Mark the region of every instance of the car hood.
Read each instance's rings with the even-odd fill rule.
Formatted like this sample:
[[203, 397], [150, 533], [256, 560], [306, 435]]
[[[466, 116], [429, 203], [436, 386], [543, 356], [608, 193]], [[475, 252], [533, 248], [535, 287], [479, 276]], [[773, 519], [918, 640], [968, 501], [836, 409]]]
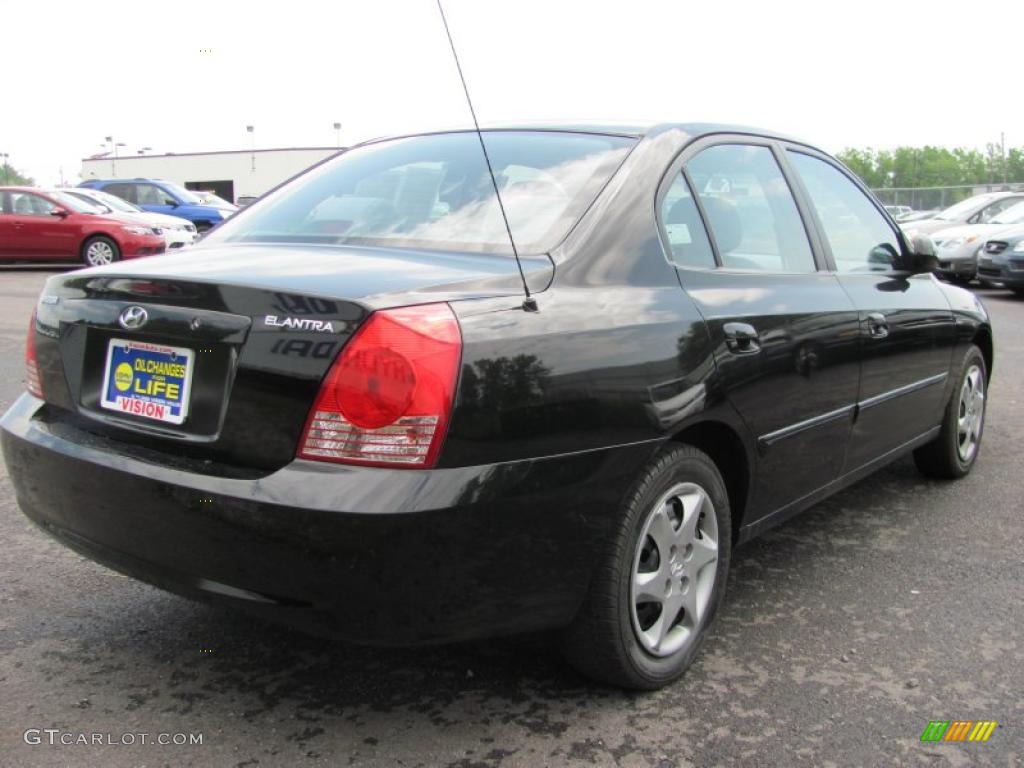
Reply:
[[[471, 253], [456, 253], [368, 247], [277, 244], [200, 245], [186, 251], [85, 270], [82, 275], [138, 277], [215, 283], [258, 288], [274, 292], [304, 294], [358, 301], [373, 307], [392, 306], [479, 297], [522, 294], [522, 284], [514, 259], [508, 256]], [[522, 269], [532, 292], [543, 291], [552, 281], [554, 266], [548, 255], [521, 257]]]
[[105, 213], [92, 215], [90, 219], [94, 220], [115, 221], [119, 223], [127, 223], [140, 225], [150, 227], [154, 226], [144, 214], [115, 211], [110, 211]]
[[1010, 225], [998, 232], [990, 234], [987, 239], [996, 239], [1012, 243], [1024, 238], [1024, 225], [1019, 224]]
[[189, 220], [181, 217], [157, 213], [146, 213], [136, 214], [145, 218], [146, 221], [150, 222], [152, 226], [168, 227], [172, 226], [179, 227], [192, 223]]
[[131, 225], [142, 226], [151, 229], [154, 225], [141, 214], [111, 211], [111, 212], [99, 214], [81, 214], [88, 217], [89, 221], [94, 223], [98, 222], [110, 226], [118, 226]]
[[908, 233], [917, 233], [930, 235], [941, 230], [948, 229], [954, 227], [961, 226], [963, 222], [948, 221], [936, 219], [925, 219], [911, 222], [905, 222], [900, 226]]
[[198, 202], [188, 204], [199, 207], [211, 208], [234, 212], [240, 209], [236, 206], [226, 205], [215, 201], [202, 199]]
[[1012, 229], [1019, 226], [1018, 224], [979, 224], [956, 226], [930, 233], [934, 241], [947, 241], [959, 237], [974, 237], [978, 239], [984, 239], [995, 235], [1005, 230]]

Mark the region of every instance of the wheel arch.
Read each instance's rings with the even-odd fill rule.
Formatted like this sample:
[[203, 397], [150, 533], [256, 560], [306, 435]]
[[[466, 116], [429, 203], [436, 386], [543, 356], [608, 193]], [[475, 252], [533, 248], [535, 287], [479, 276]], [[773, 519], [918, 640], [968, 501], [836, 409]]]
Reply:
[[101, 230], [96, 230], [84, 234], [79, 245], [79, 255], [84, 257], [85, 246], [90, 240], [96, 237], [103, 237], [113, 242], [119, 250], [123, 251], [123, 247], [119, 239], [109, 232]]
[[725, 483], [730, 505], [733, 543], [737, 541], [748, 503], [752, 477], [752, 462], [750, 452], [738, 430], [723, 421], [715, 420], [704, 420], [686, 426], [672, 437], [672, 442], [691, 445], [707, 454], [716, 465]]
[[982, 353], [986, 368], [986, 375], [991, 382], [991, 380], [994, 363], [994, 348], [991, 328], [986, 325], [982, 325], [976, 331], [971, 342], [978, 346]]

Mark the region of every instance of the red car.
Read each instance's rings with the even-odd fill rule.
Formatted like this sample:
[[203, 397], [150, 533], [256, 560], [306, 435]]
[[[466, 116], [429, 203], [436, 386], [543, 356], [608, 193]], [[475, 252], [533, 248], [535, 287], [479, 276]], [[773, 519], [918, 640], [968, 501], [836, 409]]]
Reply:
[[80, 260], [91, 267], [125, 259], [162, 253], [166, 246], [162, 232], [139, 223], [121, 220], [102, 215], [99, 209], [63, 192], [44, 192], [37, 189], [21, 187], [0, 187], [0, 261], [55, 261]]

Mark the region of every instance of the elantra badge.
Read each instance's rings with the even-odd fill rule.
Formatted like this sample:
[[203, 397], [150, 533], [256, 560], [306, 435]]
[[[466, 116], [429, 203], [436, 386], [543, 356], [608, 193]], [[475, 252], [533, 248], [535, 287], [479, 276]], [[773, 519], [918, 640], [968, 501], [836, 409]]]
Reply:
[[305, 318], [285, 317], [280, 318], [275, 315], [266, 315], [264, 319], [265, 325], [269, 327], [275, 327], [293, 330], [323, 332], [334, 332], [333, 324], [329, 321], [310, 319]]
[[119, 317], [118, 323], [125, 329], [132, 330], [141, 328], [148, 320], [148, 314], [146, 310], [139, 306], [130, 306], [123, 310]]

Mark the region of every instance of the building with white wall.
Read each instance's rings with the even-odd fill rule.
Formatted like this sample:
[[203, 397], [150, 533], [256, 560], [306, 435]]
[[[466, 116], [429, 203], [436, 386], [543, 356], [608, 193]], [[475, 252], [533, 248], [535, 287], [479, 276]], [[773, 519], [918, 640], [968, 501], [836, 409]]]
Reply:
[[282, 182], [341, 150], [336, 147], [291, 148], [126, 156], [114, 157], [110, 154], [83, 159], [81, 175], [83, 181], [96, 178], [156, 178], [175, 182], [193, 190], [213, 191], [222, 198], [234, 202], [241, 197], [258, 197]]

